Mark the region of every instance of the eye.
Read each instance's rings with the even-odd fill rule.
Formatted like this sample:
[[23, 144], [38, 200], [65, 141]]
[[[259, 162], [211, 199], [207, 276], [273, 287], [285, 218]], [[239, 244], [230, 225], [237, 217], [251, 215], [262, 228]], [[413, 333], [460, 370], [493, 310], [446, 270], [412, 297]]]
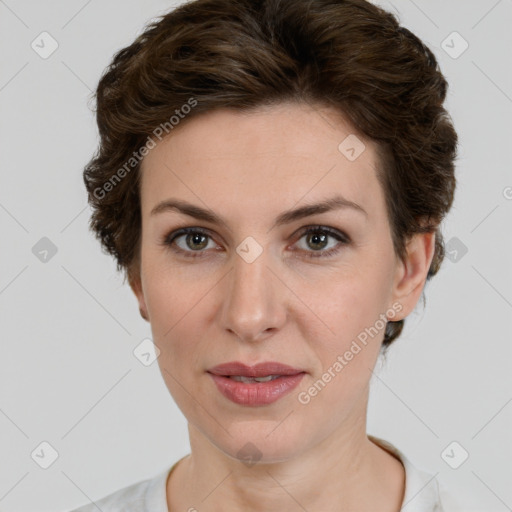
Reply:
[[299, 242], [304, 240], [305, 246], [301, 247], [299, 250], [305, 252], [306, 257], [327, 257], [336, 254], [341, 250], [342, 246], [350, 243], [349, 237], [343, 233], [328, 227], [322, 226], [309, 226], [302, 233], [299, 239]]
[[[309, 226], [304, 229], [295, 245], [299, 245], [299, 251], [307, 257], [327, 257], [336, 254], [341, 250], [342, 246], [350, 243], [350, 238], [345, 234], [337, 230], [323, 226]], [[175, 252], [191, 258], [206, 257], [207, 253], [206, 249], [218, 250], [218, 246], [214, 242], [210, 234], [206, 231], [200, 228], [190, 228], [182, 228], [165, 236], [161, 243]], [[305, 246], [299, 242], [305, 241]]]
[[163, 245], [170, 247], [174, 251], [183, 254], [188, 257], [202, 257], [205, 249], [211, 249], [216, 247], [216, 246], [208, 233], [198, 228], [183, 228], [170, 234], [163, 241]]

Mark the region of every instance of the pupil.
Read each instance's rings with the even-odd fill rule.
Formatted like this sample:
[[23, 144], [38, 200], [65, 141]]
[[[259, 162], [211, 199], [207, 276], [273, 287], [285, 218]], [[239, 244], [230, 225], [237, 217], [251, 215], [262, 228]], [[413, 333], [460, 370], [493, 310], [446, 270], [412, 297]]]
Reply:
[[320, 244], [320, 247], [316, 247], [319, 248], [324, 248], [326, 244], [327, 235], [323, 234], [315, 234], [317, 233], [310, 235], [310, 240], [314, 246], [315, 245]]
[[193, 249], [200, 249], [206, 246], [205, 239], [206, 241], [206, 236], [198, 233], [194, 233], [196, 234], [189, 235], [187, 241], [189, 241], [192, 243], [188, 245]]

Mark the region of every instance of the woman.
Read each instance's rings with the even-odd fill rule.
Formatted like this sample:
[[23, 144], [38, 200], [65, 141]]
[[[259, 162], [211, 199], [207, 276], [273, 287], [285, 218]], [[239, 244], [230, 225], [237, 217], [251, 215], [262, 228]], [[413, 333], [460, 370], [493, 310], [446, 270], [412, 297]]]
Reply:
[[162, 17], [113, 59], [97, 88], [97, 118], [101, 140], [98, 152], [85, 169], [84, 177], [93, 211], [91, 227], [126, 276], [152, 332], [164, 381], [188, 422], [191, 453], [153, 479], [131, 485], [77, 511], [132, 511], [295, 511], [380, 512], [452, 510], [432, 476], [415, 468], [395, 446], [366, 434], [366, 415], [370, 378], [378, 356], [400, 335], [405, 318], [413, 311], [427, 280], [437, 273], [443, 258], [443, 240], [438, 226], [452, 205], [457, 136], [443, 104], [448, 86], [431, 51], [389, 13], [363, 0], [193, 0]]

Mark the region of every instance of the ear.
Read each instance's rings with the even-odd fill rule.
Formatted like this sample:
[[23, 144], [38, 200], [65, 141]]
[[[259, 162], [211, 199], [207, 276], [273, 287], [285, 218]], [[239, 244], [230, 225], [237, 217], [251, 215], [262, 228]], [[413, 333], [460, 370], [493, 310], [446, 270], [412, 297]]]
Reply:
[[147, 311], [147, 307], [145, 301], [142, 286], [140, 274], [135, 275], [129, 275], [128, 280], [129, 284], [137, 299], [139, 306], [139, 312], [143, 319], [149, 322], [149, 316]]
[[392, 319], [395, 321], [403, 319], [411, 313], [415, 307], [422, 293], [430, 265], [434, 255], [435, 247], [435, 232], [429, 233], [418, 233], [412, 236], [406, 246], [406, 255], [404, 260], [398, 260], [397, 269], [393, 286], [393, 303], [397, 302], [401, 304], [402, 308], [399, 315]]

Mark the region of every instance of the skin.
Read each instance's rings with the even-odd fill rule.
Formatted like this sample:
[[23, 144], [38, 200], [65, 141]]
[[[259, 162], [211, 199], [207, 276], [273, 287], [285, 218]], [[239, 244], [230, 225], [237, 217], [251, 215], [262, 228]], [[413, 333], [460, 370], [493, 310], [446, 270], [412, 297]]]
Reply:
[[[167, 481], [168, 510], [229, 511], [315, 510], [345, 512], [398, 512], [404, 494], [404, 466], [366, 436], [366, 414], [370, 381], [384, 335], [382, 328], [307, 405], [299, 403], [298, 394], [308, 390], [363, 331], [396, 306], [402, 309], [391, 318], [403, 319], [413, 310], [421, 294], [434, 250], [434, 233], [418, 234], [408, 242], [406, 257], [402, 262], [394, 252], [383, 192], [375, 172], [377, 163], [374, 143], [358, 135], [367, 147], [355, 161], [348, 160], [337, 147], [354, 130], [340, 114], [328, 107], [284, 103], [248, 113], [220, 109], [185, 120], [151, 150], [142, 163], [140, 184], [142, 221], [140, 275], [130, 281], [142, 313], [150, 321], [154, 342], [160, 351], [158, 361], [166, 385], [188, 422], [192, 454], [181, 460]], [[297, 389], [270, 405], [255, 408], [234, 404], [219, 393], [206, 369], [235, 359], [249, 365], [264, 361], [279, 361], [307, 372]], [[367, 214], [348, 207], [317, 214], [273, 228], [275, 217], [287, 210], [328, 199], [338, 194], [361, 206]], [[226, 221], [225, 225], [197, 219], [171, 209], [151, 216], [154, 206], [170, 198], [183, 200], [216, 213]], [[207, 238], [180, 236], [173, 244], [187, 253], [181, 255], [162, 243], [166, 236], [185, 226], [205, 229]], [[346, 234], [351, 240], [344, 245], [331, 235], [322, 243], [302, 231], [309, 225], [328, 227]], [[254, 238], [264, 251], [249, 264], [235, 250], [248, 235]], [[237, 453], [249, 441], [262, 455], [257, 464], [247, 465]], [[307, 257], [335, 247], [340, 251], [324, 257]]]

